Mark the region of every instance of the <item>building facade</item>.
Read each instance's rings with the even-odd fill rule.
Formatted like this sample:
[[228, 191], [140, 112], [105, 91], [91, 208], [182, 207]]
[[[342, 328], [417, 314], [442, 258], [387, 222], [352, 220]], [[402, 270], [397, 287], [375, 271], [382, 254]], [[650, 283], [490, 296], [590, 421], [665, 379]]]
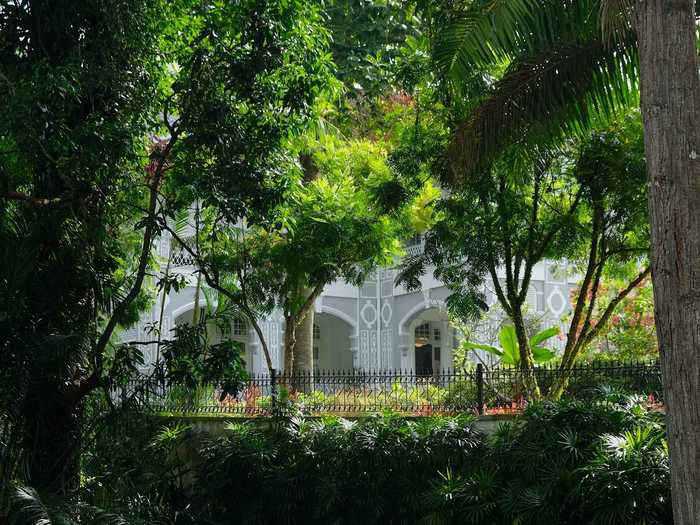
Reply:
[[[403, 369], [429, 373], [454, 367], [454, 353], [462, 333], [450, 324], [445, 302], [450, 292], [429, 271], [421, 278], [421, 290], [411, 291], [395, 285], [396, 269], [383, 268], [357, 288], [340, 281], [327, 286], [314, 304], [314, 367], [319, 370], [364, 370]], [[560, 324], [569, 311], [569, 295], [576, 282], [564, 261], [544, 261], [535, 266], [528, 294], [527, 316], [537, 329]], [[124, 341], [148, 341], [147, 328], [160, 321], [162, 308], [162, 329], [165, 339], [176, 324], [191, 322], [195, 307], [205, 308], [207, 301], [200, 293], [199, 305], [195, 305], [196, 274], [188, 259], [180, 254], [171, 258], [171, 272], [181, 273], [187, 277], [187, 286], [156, 301], [152, 310], [144, 314], [138, 324], [121, 335]], [[263, 373], [267, 370], [259, 339], [252, 327], [243, 318], [233, 321], [230, 336], [244, 344], [248, 372]], [[484, 290], [488, 304], [494, 306], [483, 321], [474, 326], [471, 337], [483, 343], [493, 344], [499, 327], [504, 318], [496, 304], [492, 283], [486, 280]], [[283, 345], [284, 321], [281, 312], [274, 312], [260, 323], [270, 350], [274, 368], [283, 368]], [[170, 243], [161, 239], [158, 249], [160, 257], [167, 259]], [[155, 348], [149, 347], [145, 353], [147, 364], [156, 361]], [[408, 251], [423, 250], [422, 242], [418, 240], [407, 247]], [[562, 344], [555, 340], [553, 346]]]

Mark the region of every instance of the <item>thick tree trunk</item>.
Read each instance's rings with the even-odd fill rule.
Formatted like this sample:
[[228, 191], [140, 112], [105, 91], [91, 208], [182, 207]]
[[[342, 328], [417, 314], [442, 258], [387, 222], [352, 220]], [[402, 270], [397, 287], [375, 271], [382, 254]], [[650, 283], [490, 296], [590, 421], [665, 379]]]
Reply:
[[641, 89], [647, 162], [650, 187], [649, 198], [653, 250], [652, 254], [656, 325], [661, 354], [670, 456], [674, 524], [679, 525], [697, 525], [700, 521], [700, 196], [700, 81], [696, 39], [695, 8], [693, 0], [647, 0], [637, 3], [637, 27], [641, 67]]
[[522, 377], [523, 392], [526, 398], [535, 400], [540, 398], [540, 391], [534, 371], [534, 361], [524, 320], [520, 307], [514, 307], [512, 318], [518, 343], [520, 358], [520, 370]]
[[300, 322], [296, 316], [286, 316], [285, 321], [285, 368], [281, 383], [286, 384], [293, 389], [299, 391], [308, 391], [312, 387], [313, 379], [313, 309], [310, 309]]
[[25, 410], [31, 412], [33, 416], [26, 419], [24, 434], [24, 449], [30, 451], [28, 467], [29, 484], [42, 493], [69, 496], [79, 488], [79, 466], [82, 413], [82, 403], [74, 401], [59, 388], [42, 385], [37, 387], [36, 392], [42, 392], [47, 395], [31, 394], [25, 401]]
[[308, 389], [313, 381], [313, 336], [314, 310], [312, 306], [296, 327], [296, 343], [294, 351], [294, 359], [293, 370], [296, 375], [304, 378], [301, 385], [304, 389]]
[[313, 338], [314, 308], [313, 303], [320, 292], [320, 287], [315, 288], [303, 288], [300, 293], [305, 305], [296, 313], [285, 316], [285, 374], [294, 376], [300, 380], [292, 379], [291, 386], [297, 390], [307, 389], [313, 384]]
[[287, 315], [285, 318], [284, 345], [284, 374], [289, 375], [293, 372], [294, 358], [294, 352], [296, 340], [296, 317], [292, 315]]

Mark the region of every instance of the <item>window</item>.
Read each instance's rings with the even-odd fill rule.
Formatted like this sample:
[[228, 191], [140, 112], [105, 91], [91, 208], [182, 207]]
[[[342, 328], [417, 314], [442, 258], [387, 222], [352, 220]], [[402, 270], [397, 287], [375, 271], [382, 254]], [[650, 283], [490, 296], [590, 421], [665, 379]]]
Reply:
[[320, 327], [316, 324], [314, 324], [313, 327], [313, 339], [315, 340], [319, 340], [321, 337]]
[[420, 325], [415, 328], [415, 338], [425, 339], [429, 339], [430, 335], [430, 324], [427, 322]]
[[433, 331], [433, 339], [436, 341], [440, 341], [441, 335], [440, 329], [439, 328], [435, 328]]
[[247, 332], [247, 324], [245, 320], [240, 318], [234, 318], [233, 323], [233, 336], [245, 336]]
[[313, 350], [313, 359], [316, 363], [319, 359], [319, 349], [318, 347], [314, 347]]
[[436, 347], [435, 349], [434, 347], [434, 360], [436, 361], [440, 361], [440, 357], [441, 351], [440, 347]]

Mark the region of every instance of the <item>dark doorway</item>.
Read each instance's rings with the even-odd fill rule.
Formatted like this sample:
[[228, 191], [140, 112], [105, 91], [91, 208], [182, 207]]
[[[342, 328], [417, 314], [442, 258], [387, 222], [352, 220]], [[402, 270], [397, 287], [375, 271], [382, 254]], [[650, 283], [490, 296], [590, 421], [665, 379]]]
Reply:
[[415, 347], [415, 359], [416, 375], [429, 376], [433, 374], [433, 349], [431, 344], [423, 344]]

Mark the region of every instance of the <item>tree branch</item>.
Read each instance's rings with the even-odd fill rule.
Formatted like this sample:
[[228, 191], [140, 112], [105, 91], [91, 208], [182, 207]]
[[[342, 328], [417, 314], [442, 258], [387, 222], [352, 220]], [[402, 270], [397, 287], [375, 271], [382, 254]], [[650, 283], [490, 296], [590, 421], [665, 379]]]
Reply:
[[[489, 271], [497, 297], [507, 315], [512, 315], [512, 308], [508, 299], [505, 295], [497, 275], [497, 271], [496, 260], [493, 253], [493, 249], [492, 245], [487, 243], [487, 255]], [[488, 206], [486, 202], [483, 198], [480, 198], [481, 203], [485, 213], [485, 217], [488, 217]], [[487, 225], [486, 239], [490, 243], [493, 238], [491, 230]]]
[[297, 315], [297, 320], [296, 325], [298, 326], [305, 318], [308, 311], [313, 305], [316, 299], [320, 294], [325, 286], [325, 283], [318, 283], [314, 288], [311, 294], [307, 298], [305, 302], [300, 309]]
[[24, 193], [13, 191], [7, 191], [0, 194], [0, 198], [4, 198], [10, 200], [16, 200], [26, 202], [34, 206], [45, 206], [63, 203], [66, 202], [64, 198], [59, 197], [53, 198], [41, 198], [32, 196]]
[[607, 322], [617, 306], [617, 305], [649, 275], [652, 267], [648, 266], [632, 281], [628, 285], [627, 287], [620, 291], [616, 297], [610, 302], [596, 325], [586, 336], [582, 346], [588, 345], [596, 336]]
[[227, 297], [236, 306], [241, 309], [248, 319], [253, 327], [260, 340], [263, 351], [269, 371], [272, 371], [273, 365], [266, 340], [259, 324], [257, 316], [254, 311], [249, 305], [245, 297], [244, 287], [245, 279], [241, 280], [241, 276], [240, 272], [236, 273], [242, 286], [243, 298], [238, 297], [219, 284], [218, 271], [214, 268], [215, 277], [212, 277], [206, 266], [201, 259], [198, 253], [190, 246], [171, 228], [166, 224], [164, 227], [190, 256], [192, 257], [208, 285], [210, 287], [218, 291]]
[[598, 265], [597, 257], [600, 237], [601, 221], [600, 213], [596, 212], [594, 216], [592, 238], [586, 270], [578, 295], [567, 335], [567, 341], [561, 365], [562, 370], [568, 366], [570, 361], [574, 358], [578, 350], [578, 342], [581, 336], [580, 328], [581, 322], [581, 317], [586, 306], [586, 298], [598, 266], [602, 269], [602, 265]]
[[537, 260], [541, 259], [548, 246], [554, 237], [559, 231], [563, 225], [566, 219], [572, 216], [578, 207], [583, 191], [581, 187], [577, 193], [574, 200], [569, 209], [556, 224], [544, 237], [539, 249], [533, 254], [533, 259]]
[[506, 294], [512, 303], [515, 298], [515, 293], [514, 289], [516, 285], [514, 282], [512, 253], [512, 238], [506, 214], [507, 204], [505, 201], [505, 176], [501, 175], [499, 179], [498, 206], [498, 216], [501, 223], [503, 248], [504, 248], [504, 262], [506, 273]]
[[113, 333], [127, 309], [139, 294], [144, 281], [152, 247], [152, 243], [157, 227], [156, 215], [158, 207], [159, 188], [162, 181], [164, 167], [168, 156], [178, 136], [177, 134], [171, 136], [166, 145], [160, 153], [153, 173], [149, 178], [149, 202], [148, 213], [135, 280], [126, 296], [121, 300], [112, 313], [102, 333], [92, 351], [94, 358], [94, 369], [91, 375], [80, 383], [78, 396], [85, 395], [98, 386], [102, 373], [102, 366], [105, 349]]

